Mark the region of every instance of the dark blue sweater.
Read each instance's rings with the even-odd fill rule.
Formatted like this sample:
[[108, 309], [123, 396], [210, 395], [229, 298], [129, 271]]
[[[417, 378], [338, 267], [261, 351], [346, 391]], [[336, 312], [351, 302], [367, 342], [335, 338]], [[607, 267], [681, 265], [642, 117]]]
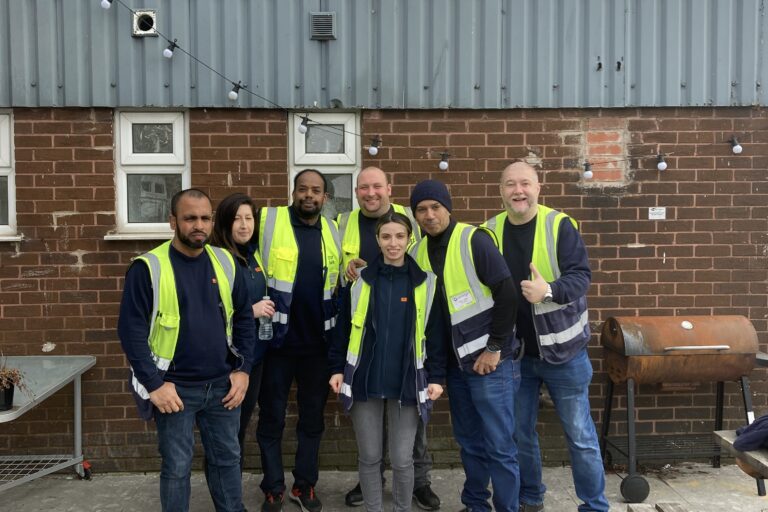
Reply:
[[[475, 269], [481, 282], [490, 288], [494, 302], [488, 343], [501, 347], [504, 353], [516, 349], [517, 341], [514, 337], [517, 305], [517, 289], [498, 249], [487, 231], [479, 229], [472, 237], [470, 242]], [[456, 222], [452, 220], [444, 232], [434, 237], [428, 235], [425, 241], [431, 266], [438, 279], [438, 292], [435, 299], [435, 309], [445, 332], [451, 333], [451, 323], [443, 277], [448, 244], [456, 226]], [[451, 356], [452, 365], [460, 365], [450, 334], [445, 337], [446, 346]]]
[[[586, 249], [580, 234], [568, 219], [562, 219], [559, 230], [557, 249], [558, 264], [561, 271], [561, 277], [551, 284], [554, 302], [561, 304], [569, 303], [586, 294], [590, 285], [591, 273]], [[503, 256], [510, 270], [515, 283], [530, 279], [530, 263], [532, 259], [536, 220], [535, 216], [531, 221], [521, 225], [512, 225], [507, 219], [504, 226], [503, 243]], [[517, 335], [524, 343], [526, 356], [539, 357], [539, 348], [533, 321], [533, 314], [531, 305], [523, 296], [519, 287], [518, 301], [524, 306], [517, 309]]]
[[148, 343], [150, 319], [153, 304], [151, 281], [147, 265], [139, 260], [130, 266], [126, 276], [118, 323], [118, 334], [124, 351], [140, 383], [150, 392], [156, 390], [166, 381], [184, 385], [200, 385], [226, 378], [235, 368], [250, 373], [252, 365], [255, 340], [255, 325], [242, 270], [236, 266], [235, 282], [232, 294], [234, 310], [233, 327], [233, 343], [243, 357], [242, 364], [227, 348], [224, 317], [214, 270], [206, 252], [194, 258], [184, 255], [171, 246], [169, 252], [175, 278], [181, 318], [179, 334], [174, 356], [167, 373], [162, 378], [152, 359]]
[[320, 217], [313, 226], [300, 221], [292, 205], [289, 209], [291, 222], [299, 251], [296, 279], [293, 290], [288, 329], [283, 345], [279, 348], [269, 348], [282, 355], [303, 356], [323, 355], [327, 353], [327, 346], [324, 327], [323, 294], [325, 275], [328, 270], [324, 268], [323, 253], [322, 224]]

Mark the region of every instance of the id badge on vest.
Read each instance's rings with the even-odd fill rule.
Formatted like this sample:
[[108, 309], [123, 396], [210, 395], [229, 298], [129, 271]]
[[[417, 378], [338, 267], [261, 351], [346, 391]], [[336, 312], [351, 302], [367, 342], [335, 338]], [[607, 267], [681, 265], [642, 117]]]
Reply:
[[471, 292], [467, 290], [458, 294], [451, 296], [450, 299], [454, 310], [459, 310], [473, 303], [474, 301]]

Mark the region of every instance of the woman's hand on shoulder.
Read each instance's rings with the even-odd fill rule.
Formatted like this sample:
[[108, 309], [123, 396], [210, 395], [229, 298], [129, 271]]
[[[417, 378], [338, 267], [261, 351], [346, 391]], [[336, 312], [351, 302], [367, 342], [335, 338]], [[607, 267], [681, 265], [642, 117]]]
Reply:
[[429, 384], [427, 389], [427, 393], [429, 400], [436, 401], [442, 395], [443, 391], [443, 386], [436, 384]]
[[343, 381], [343, 373], [338, 373], [332, 375], [329, 381], [329, 385], [334, 393], [339, 394]]

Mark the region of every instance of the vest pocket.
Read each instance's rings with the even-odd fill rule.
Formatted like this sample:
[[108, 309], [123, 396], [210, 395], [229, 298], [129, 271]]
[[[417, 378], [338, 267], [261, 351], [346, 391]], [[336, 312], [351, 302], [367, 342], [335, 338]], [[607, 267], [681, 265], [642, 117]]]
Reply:
[[180, 317], [166, 314], [159, 314], [156, 320], [156, 325], [160, 325], [164, 330], [174, 329], [179, 327]]
[[153, 331], [150, 336], [151, 344], [153, 353], [163, 358], [172, 359], [173, 356], [180, 323], [180, 317], [178, 316], [159, 313], [154, 324]]

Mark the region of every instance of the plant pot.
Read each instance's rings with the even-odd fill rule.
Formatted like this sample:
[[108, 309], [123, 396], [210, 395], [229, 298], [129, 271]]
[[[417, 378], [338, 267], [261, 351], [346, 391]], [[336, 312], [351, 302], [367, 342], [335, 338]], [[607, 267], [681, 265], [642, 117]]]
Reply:
[[8, 388], [0, 389], [0, 411], [10, 410], [13, 406], [14, 391], [15, 387], [12, 385]]

